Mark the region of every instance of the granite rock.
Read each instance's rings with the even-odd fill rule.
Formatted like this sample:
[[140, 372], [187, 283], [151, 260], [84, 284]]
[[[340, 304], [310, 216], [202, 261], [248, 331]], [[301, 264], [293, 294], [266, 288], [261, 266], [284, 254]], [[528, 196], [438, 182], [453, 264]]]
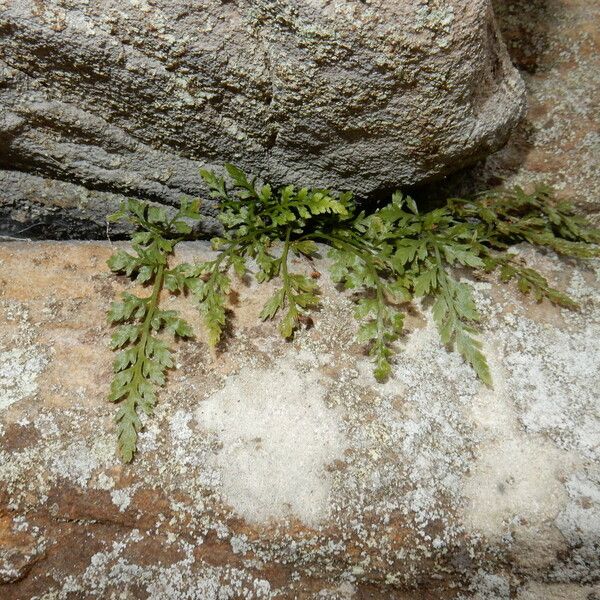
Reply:
[[[32, 194], [47, 197], [47, 188], [63, 185], [63, 193], [54, 205], [93, 230], [97, 215], [106, 214], [105, 201], [128, 195], [175, 205], [182, 195], [200, 195], [205, 191], [198, 175], [199, 166], [221, 166], [226, 160], [277, 184], [288, 183], [353, 191], [361, 197], [434, 179], [483, 157], [500, 148], [524, 111], [524, 86], [500, 38], [490, 1], [427, 0], [423, 2], [252, 0], [238, 2], [174, 0], [154, 1], [0, 0], [0, 183], [12, 190], [2, 198], [3, 220], [12, 219], [12, 210], [36, 217]], [[42, 207], [58, 228], [60, 221]]]
[[600, 211], [600, 90], [600, 3], [583, 0], [495, 0], [493, 4], [500, 29], [512, 60], [524, 80], [527, 92], [528, 109], [524, 117], [511, 135], [505, 147], [476, 165], [433, 185], [430, 191], [431, 196], [469, 194], [500, 185], [519, 185], [529, 188], [538, 183], [551, 184], [560, 195], [574, 200], [579, 209], [599, 221]]

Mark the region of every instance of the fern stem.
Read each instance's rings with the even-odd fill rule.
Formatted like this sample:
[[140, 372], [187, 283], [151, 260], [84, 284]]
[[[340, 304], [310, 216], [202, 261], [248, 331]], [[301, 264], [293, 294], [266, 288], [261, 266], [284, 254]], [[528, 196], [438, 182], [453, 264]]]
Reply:
[[221, 272], [221, 264], [226, 258], [228, 262], [222, 270], [225, 271], [230, 267], [230, 262], [231, 256], [234, 252], [234, 250], [238, 247], [239, 243], [236, 239], [236, 241], [231, 243], [226, 249], [220, 253], [218, 257], [214, 260], [213, 267], [210, 272], [209, 278], [206, 282], [208, 286], [212, 286], [215, 278], [217, 274]]
[[143, 324], [142, 335], [138, 349], [136, 360], [136, 369], [134, 372], [134, 378], [139, 377], [143, 365], [148, 339], [150, 332], [152, 320], [154, 318], [157, 307], [160, 294], [163, 288], [165, 264], [160, 264], [157, 269], [155, 276], [152, 293], [148, 300], [148, 307]]
[[456, 312], [454, 309], [454, 304], [449, 292], [448, 287], [447, 275], [443, 265], [438, 246], [433, 240], [429, 240], [433, 247], [436, 260], [437, 271], [438, 287], [441, 287], [441, 291], [445, 298], [449, 309], [456, 317]]
[[151, 327], [152, 319], [154, 318], [158, 304], [159, 297], [163, 286], [165, 265], [160, 263], [156, 272], [151, 296], [147, 299], [148, 305], [142, 329], [142, 334], [137, 352], [135, 369], [133, 379], [138, 384], [142, 372], [143, 363], [146, 355], [146, 348]]
[[305, 237], [320, 237], [325, 240], [330, 242], [334, 245], [337, 244], [345, 248], [356, 255], [363, 261], [375, 283], [377, 303], [377, 337], [376, 344], [378, 348], [383, 349], [385, 346], [385, 322], [384, 324], [385, 296], [383, 286], [376, 267], [369, 252], [357, 246], [363, 242], [358, 240], [354, 243], [323, 233], [317, 233]]
[[288, 226], [286, 233], [282, 255], [280, 259], [281, 276], [283, 284], [284, 294], [284, 301], [289, 299], [291, 294], [291, 290], [289, 280], [288, 267], [287, 263], [289, 254], [290, 244], [290, 240], [292, 228]]

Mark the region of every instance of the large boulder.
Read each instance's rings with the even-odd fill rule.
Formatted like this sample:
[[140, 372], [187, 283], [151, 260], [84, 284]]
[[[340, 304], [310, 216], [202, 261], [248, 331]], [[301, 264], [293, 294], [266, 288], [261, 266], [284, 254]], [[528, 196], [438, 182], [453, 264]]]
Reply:
[[4, 200], [2, 209], [5, 219], [18, 207], [26, 224], [36, 221], [31, 196], [47, 196], [54, 179], [76, 185], [60, 198], [61, 210], [75, 213], [93, 203], [91, 214], [104, 214], [104, 196], [86, 191], [138, 196], [171, 205], [183, 194], [199, 195], [203, 190], [197, 168], [229, 161], [276, 183], [290, 182], [355, 191], [361, 198], [393, 187], [422, 183], [467, 164], [501, 147], [524, 110], [524, 87], [500, 39], [489, 0], [364, 1], [241, 0], [237, 2], [177, 0], [151, 1], [0, 0], [0, 168]]

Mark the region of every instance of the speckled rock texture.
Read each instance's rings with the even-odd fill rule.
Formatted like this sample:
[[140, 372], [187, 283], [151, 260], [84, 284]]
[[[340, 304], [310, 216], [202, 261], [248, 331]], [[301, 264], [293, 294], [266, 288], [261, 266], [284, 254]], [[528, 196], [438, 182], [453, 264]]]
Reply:
[[[514, 600], [595, 600], [600, 592], [600, 261], [571, 262], [521, 246], [515, 250], [580, 301], [578, 313], [534, 302], [492, 279], [475, 282], [477, 304], [483, 315], [484, 340], [495, 384], [493, 391], [483, 386], [457, 355], [440, 346], [427, 306], [411, 309], [392, 379], [383, 386], [374, 382], [364, 349], [353, 341], [355, 330], [350, 299], [332, 286], [320, 261], [310, 268], [322, 271], [323, 302], [311, 328], [302, 330], [291, 344], [278, 337], [275, 324], [257, 321], [261, 306], [271, 289], [238, 283], [230, 298], [233, 320], [226, 346], [216, 355], [209, 352], [196, 311], [180, 297], [167, 300], [192, 322], [198, 338], [177, 344], [177, 361], [154, 418], [146, 423], [137, 460], [126, 467], [115, 456], [114, 407], [105, 400], [111, 376], [110, 329], [103, 320], [109, 301], [129, 284], [103, 267], [112, 249], [109, 243], [19, 242], [0, 244], [0, 597], [4, 600], [97, 599]], [[204, 243], [184, 244], [177, 259], [194, 260], [208, 256]], [[309, 269], [299, 260], [294, 269]]]
[[600, 220], [600, 2], [584, 0], [494, 0], [493, 5], [498, 23], [512, 60], [524, 79], [527, 91], [528, 111], [504, 148], [475, 166], [446, 181], [444, 185], [435, 184], [429, 192], [439, 199], [440, 191], [452, 195], [484, 190], [501, 184], [529, 186], [540, 181], [553, 185], [561, 195], [573, 198], [581, 210]]
[[131, 195], [172, 205], [184, 194], [203, 194], [198, 168], [230, 161], [277, 184], [289, 183], [354, 191], [360, 198], [439, 177], [485, 156], [503, 146], [525, 108], [524, 86], [499, 36], [490, 0], [356, 1], [241, 0], [237, 2], [174, 0], [93, 0], [0, 0], [0, 150], [1, 216], [30, 225], [43, 218], [59, 221], [49, 208], [83, 223], [80, 233], [97, 234], [108, 208], [118, 197]]

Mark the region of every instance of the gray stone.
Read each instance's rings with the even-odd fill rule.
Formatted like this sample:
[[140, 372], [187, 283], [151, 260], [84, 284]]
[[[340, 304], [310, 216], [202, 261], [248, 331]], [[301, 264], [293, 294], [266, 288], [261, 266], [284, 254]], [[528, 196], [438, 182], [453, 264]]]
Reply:
[[[103, 213], [100, 192], [173, 204], [183, 195], [203, 195], [198, 168], [230, 161], [270, 181], [352, 190], [362, 198], [397, 186], [417, 184], [442, 175], [489, 154], [503, 144], [524, 110], [524, 87], [499, 37], [489, 1], [428, 0], [423, 2], [248, 0], [237, 2], [175, 0], [147, 1], [0, 0], [0, 169], [23, 172], [52, 181], [74, 184], [59, 201], [75, 206], [86, 190], [93, 190], [99, 214]], [[0, 217], [8, 222], [15, 203], [31, 204], [32, 179], [13, 177], [11, 193], [0, 197]], [[80, 218], [96, 227], [96, 215]]]

